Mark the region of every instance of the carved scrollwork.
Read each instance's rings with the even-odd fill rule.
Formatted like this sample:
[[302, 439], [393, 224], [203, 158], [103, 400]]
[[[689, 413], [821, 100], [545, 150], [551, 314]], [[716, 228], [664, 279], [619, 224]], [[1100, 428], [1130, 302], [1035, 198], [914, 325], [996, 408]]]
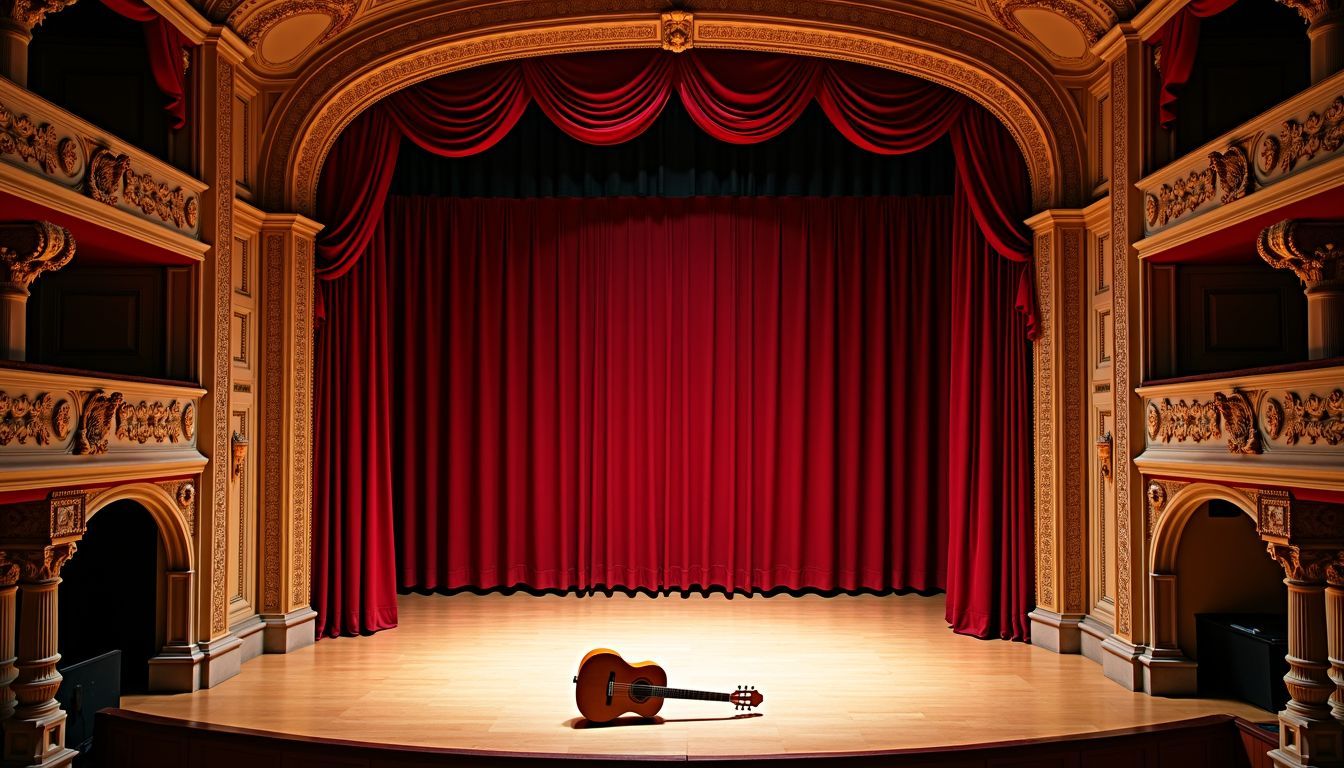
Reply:
[[1221, 437], [1220, 411], [1214, 402], [1201, 403], [1197, 398], [1188, 403], [1183, 399], [1173, 405], [1169, 399], [1164, 399], [1160, 404], [1153, 402], [1149, 404], [1147, 422], [1149, 438], [1169, 443], [1174, 439], [1179, 442], [1191, 441], [1197, 443]]
[[6, 554], [19, 568], [21, 580], [27, 582], [43, 582], [50, 581], [58, 577], [63, 566], [76, 553], [76, 543], [68, 542], [38, 549], [10, 551]]
[[1281, 433], [1285, 443], [1292, 446], [1305, 439], [1314, 445], [1323, 440], [1327, 445], [1334, 446], [1344, 443], [1344, 391], [1337, 389], [1324, 398], [1314, 393], [1303, 399], [1294, 393], [1286, 393], [1282, 404], [1272, 398], [1268, 400], [1265, 410], [1266, 427], [1271, 437], [1277, 439]]
[[0, 223], [0, 288], [6, 288], [26, 296], [27, 289], [38, 276], [46, 272], [56, 271], [68, 264], [75, 254], [76, 244], [72, 235], [64, 228], [47, 221], [27, 221]]
[[21, 445], [31, 440], [38, 445], [51, 444], [53, 432], [57, 440], [63, 440], [68, 433], [70, 407], [67, 400], [57, 400], [52, 394], [43, 394], [32, 399], [25, 395], [11, 396], [0, 390], [0, 446], [8, 445], [12, 440]]
[[1250, 174], [1248, 159], [1245, 152], [1239, 146], [1233, 145], [1223, 152], [1212, 152], [1209, 156], [1210, 167], [1214, 172], [1219, 186], [1222, 190], [1221, 202], [1227, 204], [1245, 196], [1249, 190]]
[[117, 411], [117, 425], [116, 434], [119, 439], [143, 444], [151, 440], [161, 443], [166, 440], [175, 443], [183, 439], [183, 407], [175, 400], [166, 404], [158, 401], [151, 403], [142, 400], [139, 404], [123, 403]]
[[[0, 105], [0, 155], [14, 155], [24, 162], [35, 163], [45, 174], [54, 175], [59, 169], [71, 175], [77, 170], [78, 152], [72, 140], [68, 138], [62, 139], [58, 145], [56, 130], [52, 125], [44, 123], [39, 125], [27, 115], [16, 115], [3, 105]], [[67, 151], [73, 155], [67, 168]]]
[[1337, 220], [1306, 220], [1288, 219], [1276, 223], [1262, 230], [1257, 240], [1257, 250], [1262, 259], [1273, 268], [1290, 270], [1309, 287], [1324, 280], [1339, 277], [1344, 271], [1344, 223]]
[[20, 25], [30, 30], [43, 22], [48, 14], [56, 13], [72, 4], [77, 0], [12, 0], [12, 5], [7, 9], [11, 18]]
[[693, 14], [682, 11], [672, 11], [661, 14], [661, 32], [662, 48], [676, 53], [680, 53], [693, 47]]
[[138, 174], [131, 168], [130, 159], [126, 154], [117, 155], [106, 148], [100, 147], [91, 156], [87, 186], [88, 192], [95, 199], [110, 205], [116, 205], [120, 198], [146, 215], [153, 216], [179, 227], [195, 228], [199, 218], [199, 202], [180, 187], [172, 188], [166, 182], [156, 181], [150, 173]]
[[1216, 190], [1217, 179], [1212, 168], [1192, 171], [1187, 177], [1176, 179], [1171, 185], [1163, 184], [1155, 197], [1151, 193], [1145, 201], [1145, 212], [1148, 218], [1149, 227], [1163, 226], [1173, 220], [1193, 211], [1213, 198]]
[[1300, 161], [1311, 160], [1320, 152], [1333, 152], [1344, 144], [1344, 96], [1339, 96], [1325, 110], [1323, 115], [1312, 111], [1303, 122], [1288, 120], [1283, 123], [1280, 136], [1274, 140], [1280, 151], [1279, 164], [1283, 173], [1291, 172]]
[[112, 432], [117, 415], [124, 401], [124, 396], [119, 391], [108, 394], [98, 392], [89, 394], [86, 400], [79, 429], [76, 435], [74, 453], [84, 455], [99, 455], [107, 452], [109, 436]]
[[1227, 446], [1231, 453], [1244, 455], [1259, 454], [1261, 450], [1259, 434], [1255, 425], [1254, 410], [1245, 393], [1234, 392], [1229, 396], [1217, 391], [1214, 396], [1214, 403], [1227, 432]]

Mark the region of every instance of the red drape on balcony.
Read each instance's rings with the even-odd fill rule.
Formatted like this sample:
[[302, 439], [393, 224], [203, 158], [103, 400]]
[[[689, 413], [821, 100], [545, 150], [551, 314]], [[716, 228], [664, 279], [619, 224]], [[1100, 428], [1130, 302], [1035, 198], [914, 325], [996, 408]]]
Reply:
[[1161, 82], [1159, 100], [1160, 125], [1164, 128], [1170, 129], [1176, 121], [1175, 105], [1181, 91], [1190, 79], [1198, 51], [1201, 20], [1221, 13], [1234, 4], [1237, 0], [1191, 0], [1158, 30], [1148, 42], [1160, 50], [1159, 70]]
[[[1033, 593], [1025, 336], [1034, 337], [1025, 169], [1014, 143], [996, 121], [952, 92], [888, 72], [814, 60], [738, 53], [636, 51], [521, 61], [471, 70], [398, 93], [356, 120], [331, 152], [319, 192], [320, 213], [330, 226], [317, 260], [328, 321], [319, 336], [313, 598], [323, 636], [377, 630], [395, 622], [395, 587], [528, 586], [542, 587], [947, 588], [949, 624], [970, 635], [1024, 638]], [[779, 134], [813, 98], [847, 137], [874, 152], [909, 153], [949, 134], [958, 160], [953, 203], [845, 200], [440, 201], [384, 205], [401, 137], [450, 157], [485, 150], [509, 132], [531, 99], [568, 134], [593, 143], [623, 142], [649, 128], [674, 90], [699, 126], [723, 141], [752, 142]], [[403, 573], [395, 573], [394, 524], [404, 524]], [[404, 429], [405, 403], [418, 404], [417, 429]]]
[[170, 125], [175, 130], [185, 126], [187, 109], [185, 53], [195, 46], [190, 39], [141, 0], [102, 0], [104, 5], [123, 17], [142, 23], [144, 30], [150, 66], [156, 85], [168, 100], [165, 108], [172, 118]]

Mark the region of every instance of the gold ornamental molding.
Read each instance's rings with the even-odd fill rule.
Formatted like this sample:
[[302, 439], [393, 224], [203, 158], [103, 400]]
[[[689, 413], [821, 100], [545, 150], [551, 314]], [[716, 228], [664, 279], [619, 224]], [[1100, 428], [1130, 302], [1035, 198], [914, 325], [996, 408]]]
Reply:
[[1344, 278], [1344, 220], [1284, 220], [1265, 228], [1257, 239], [1257, 250], [1262, 259], [1274, 268], [1290, 270], [1309, 287], [1321, 281]]
[[1096, 0], [989, 0], [988, 4], [991, 12], [1005, 27], [1028, 39], [1035, 39], [1034, 35], [1022, 26], [1014, 14], [1020, 9], [1039, 9], [1051, 11], [1061, 16], [1077, 27], [1089, 47], [1095, 45], [1102, 36], [1122, 18], [1117, 11], [1125, 12], [1126, 17], [1133, 12], [1133, 4], [1128, 2], [1113, 4]]
[[239, 34], [251, 47], [256, 48], [267, 31], [284, 20], [296, 15], [317, 13], [327, 15], [330, 19], [327, 29], [316, 39], [316, 44], [322, 44], [334, 38], [348, 27], [353, 19], [360, 3], [356, 0], [290, 0], [266, 6], [257, 12], [262, 5], [258, 0], [245, 0], [232, 10], [227, 17], [227, 24], [237, 30]]
[[138, 173], [132, 170], [130, 157], [125, 154], [116, 155], [106, 148], [100, 146], [92, 153], [87, 181], [88, 192], [95, 200], [114, 206], [121, 200], [148, 216], [154, 216], [165, 223], [181, 229], [195, 231], [199, 223], [199, 201], [195, 195], [191, 195], [180, 186], [170, 186], [169, 182], [157, 180], [150, 173]]
[[8, 155], [35, 166], [47, 175], [55, 175], [59, 172], [69, 177], [75, 176], [81, 165], [80, 149], [76, 140], [69, 136], [60, 136], [52, 125], [44, 122], [40, 123], [26, 114], [16, 114], [0, 102], [0, 155]]
[[7, 446], [12, 440], [21, 446], [31, 440], [38, 445], [47, 445], [64, 440], [70, 432], [72, 408], [69, 400], [44, 393], [32, 398], [25, 394], [12, 396], [0, 390], [0, 446]]
[[661, 48], [676, 53], [680, 53], [693, 47], [693, 14], [682, 11], [672, 11], [661, 14]]
[[1200, 402], [1197, 398], [1188, 403], [1183, 399], [1174, 404], [1165, 398], [1160, 402], [1149, 402], [1146, 409], [1146, 420], [1149, 439], [1170, 443], [1173, 439], [1179, 442], [1188, 441], [1198, 443], [1221, 437], [1219, 409], [1211, 402]]
[[1304, 439], [1313, 445], [1322, 442], [1329, 446], [1338, 446], [1344, 443], [1344, 390], [1336, 389], [1323, 397], [1312, 392], [1304, 399], [1294, 392], [1286, 392], [1281, 400], [1271, 397], [1267, 398], [1264, 408], [1264, 421], [1267, 433], [1271, 439], [1277, 440], [1281, 438], [1286, 445], [1295, 445]]
[[[559, 18], [554, 4], [539, 0], [526, 1], [465, 11], [446, 7], [411, 24], [387, 18], [323, 51], [306, 67], [274, 112], [262, 151], [262, 192], [270, 207], [312, 214], [322, 161], [339, 134], [354, 117], [388, 94], [421, 81], [469, 67], [530, 56], [622, 48], [659, 48], [668, 43], [662, 9], [648, 0], [575, 0]], [[705, 0], [688, 17], [687, 43], [698, 47], [781, 52], [844, 60], [895, 70], [947, 86], [979, 102], [1006, 125], [1026, 157], [1037, 209], [1082, 200], [1082, 120], [1067, 94], [1040, 62], [1021, 53], [996, 26], [967, 30], [965, 17], [933, 12], [920, 13], [826, 0], [797, 0], [788, 16], [763, 14], [753, 0]], [[672, 36], [680, 46], [681, 34], [673, 24]]]
[[68, 264], [75, 254], [76, 246], [74, 237], [64, 228], [46, 221], [0, 222], [0, 293], [7, 292], [26, 296], [30, 286], [37, 277], [46, 272], [56, 271]]

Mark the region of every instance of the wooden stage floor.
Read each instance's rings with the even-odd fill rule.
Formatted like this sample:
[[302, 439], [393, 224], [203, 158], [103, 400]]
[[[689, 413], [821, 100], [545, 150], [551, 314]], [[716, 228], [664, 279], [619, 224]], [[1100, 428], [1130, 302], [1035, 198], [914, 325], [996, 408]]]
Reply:
[[[1105, 678], [1097, 665], [1079, 655], [1059, 655], [1021, 643], [977, 640], [953, 634], [944, 624], [942, 596], [802, 596], [585, 597], [496, 595], [402, 596], [399, 628], [368, 637], [327, 640], [291, 655], [265, 655], [244, 665], [241, 675], [212, 689], [190, 694], [125, 697], [124, 709], [250, 729], [371, 742], [516, 752], [688, 756], [866, 751], [1009, 741], [1120, 729], [1214, 714], [1232, 714], [1256, 721], [1274, 720], [1270, 713], [1232, 701], [1158, 698], [1130, 692]], [[758, 716], [738, 718], [728, 703], [668, 700], [660, 724], [577, 729], [572, 680], [583, 653], [599, 645], [613, 648], [632, 661], [651, 659], [665, 666], [671, 686], [729, 691], [739, 684], [754, 685], [766, 695]]]

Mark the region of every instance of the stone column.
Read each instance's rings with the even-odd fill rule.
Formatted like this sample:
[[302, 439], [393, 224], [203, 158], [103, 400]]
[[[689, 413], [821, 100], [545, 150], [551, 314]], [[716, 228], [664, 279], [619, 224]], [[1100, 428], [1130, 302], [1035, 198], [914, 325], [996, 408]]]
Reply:
[[314, 239], [321, 225], [302, 216], [291, 214], [267, 214], [261, 228], [261, 260], [264, 312], [262, 320], [261, 421], [260, 462], [275, 469], [262, 474], [260, 517], [262, 561], [274, 566], [261, 572], [262, 587], [263, 650], [268, 653], [284, 653], [314, 644], [316, 612], [310, 607], [309, 564], [311, 521], [312, 392], [313, 368]]
[[1333, 560], [1327, 568], [1326, 611], [1328, 660], [1330, 665], [1329, 676], [1335, 687], [1329, 699], [1333, 716], [1339, 723], [1344, 724], [1344, 550], [1336, 553]]
[[1311, 80], [1313, 84], [1320, 82], [1344, 67], [1344, 11], [1341, 0], [1278, 0], [1283, 4], [1297, 10], [1308, 24], [1307, 32], [1311, 47]]
[[59, 269], [69, 262], [75, 253], [75, 240], [67, 230], [49, 222], [42, 221], [0, 222], [0, 358], [22, 361], [26, 359], [26, 307], [31, 284], [42, 273]]
[[15, 700], [11, 686], [17, 674], [16, 661], [16, 586], [19, 574], [18, 566], [0, 554], [0, 724], [14, 714]]
[[1261, 231], [1257, 244], [1260, 256], [1273, 267], [1292, 270], [1304, 284], [1308, 305], [1308, 338], [1309, 358], [1314, 360], [1344, 355], [1344, 220], [1283, 220]]
[[1279, 713], [1280, 731], [1279, 747], [1268, 754], [1277, 766], [1284, 768], [1300, 768], [1304, 766], [1337, 766], [1344, 762], [1340, 725], [1333, 717], [1327, 702], [1335, 688], [1328, 675], [1324, 571], [1332, 553], [1270, 542], [1268, 551], [1285, 569], [1288, 594], [1289, 651], [1286, 657], [1291, 671], [1284, 678], [1290, 697], [1287, 707]]
[[4, 741], [3, 764], [7, 766], [39, 766], [47, 768], [70, 765], [77, 753], [64, 745], [66, 715], [54, 698], [62, 678], [56, 668], [59, 661], [57, 601], [60, 569], [76, 549], [72, 542], [38, 549], [11, 552], [7, 555], [18, 562], [20, 569], [19, 590], [21, 594], [17, 664], [18, 674], [13, 686], [18, 705], [12, 717], [4, 722]]

